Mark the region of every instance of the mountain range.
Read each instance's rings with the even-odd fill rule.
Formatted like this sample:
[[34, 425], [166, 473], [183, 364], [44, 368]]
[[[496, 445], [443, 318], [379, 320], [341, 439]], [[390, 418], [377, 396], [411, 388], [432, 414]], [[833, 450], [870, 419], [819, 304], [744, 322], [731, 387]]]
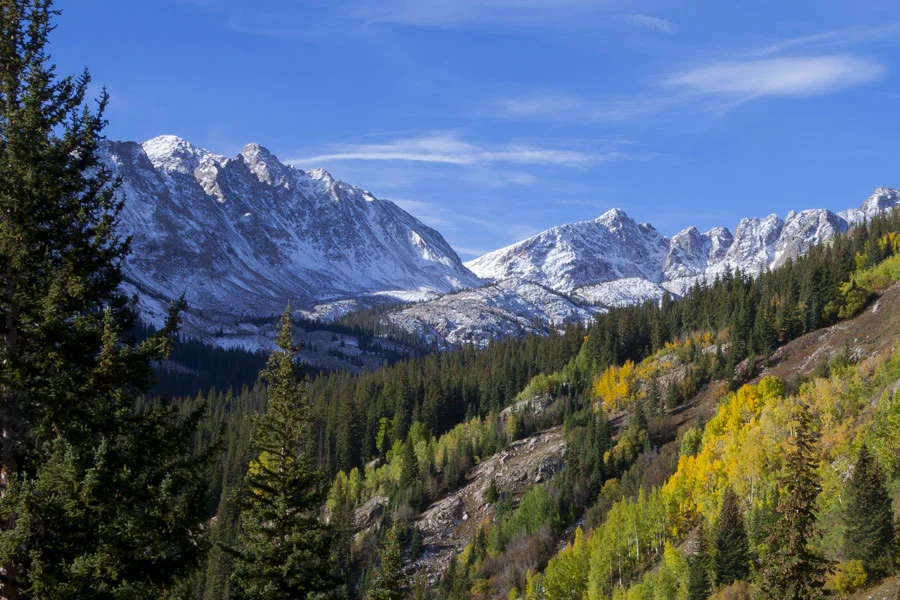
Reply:
[[125, 265], [126, 287], [139, 295], [142, 315], [149, 323], [160, 323], [168, 302], [184, 293], [191, 308], [186, 319], [188, 334], [226, 345], [262, 346], [254, 320], [278, 313], [288, 302], [306, 317], [330, 319], [361, 307], [405, 303], [384, 312], [382, 318], [439, 345], [483, 344], [493, 338], [543, 332], [571, 321], [583, 321], [608, 307], [661, 298], [666, 293], [680, 295], [697, 281], [710, 280], [728, 270], [754, 274], [773, 268], [873, 216], [900, 205], [900, 190], [879, 188], [859, 207], [836, 213], [821, 208], [741, 220], [733, 232], [718, 226], [704, 233], [692, 226], [668, 238], [647, 223], [637, 223], [621, 209], [612, 209], [596, 219], [557, 226], [464, 264], [443, 236], [391, 202], [333, 178], [323, 169], [304, 171], [285, 164], [259, 144], [249, 144], [236, 156], [230, 158], [204, 150], [176, 136], [162, 136], [143, 142], [104, 142], [101, 148], [104, 161], [121, 180], [125, 203], [120, 228], [132, 238], [132, 253]]

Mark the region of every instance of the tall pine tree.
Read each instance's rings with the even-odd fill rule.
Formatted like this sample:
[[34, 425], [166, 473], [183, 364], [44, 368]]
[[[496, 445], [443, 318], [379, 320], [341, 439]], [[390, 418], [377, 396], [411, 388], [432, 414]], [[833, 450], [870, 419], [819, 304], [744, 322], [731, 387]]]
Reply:
[[894, 552], [892, 547], [894, 534], [892, 499], [886, 486], [883, 474], [866, 446], [862, 445], [848, 485], [848, 495], [845, 512], [844, 555], [849, 560], [861, 560], [868, 572], [876, 576], [885, 574], [892, 565]]
[[257, 600], [304, 600], [312, 594], [332, 592], [338, 585], [332, 552], [333, 530], [320, 519], [327, 492], [324, 475], [317, 466], [316, 443], [305, 386], [299, 377], [291, 327], [290, 308], [284, 311], [274, 350], [262, 375], [267, 385], [268, 406], [266, 412], [255, 421], [252, 437], [256, 458], [251, 462], [244, 484], [238, 544], [228, 549], [236, 558], [233, 578], [235, 597]]
[[806, 600], [824, 597], [823, 589], [829, 569], [829, 562], [816, 550], [816, 542], [822, 537], [816, 523], [817, 517], [816, 502], [820, 489], [817, 471], [818, 461], [816, 449], [817, 440], [812, 427], [809, 409], [805, 404], [801, 404], [794, 410], [793, 445], [786, 458], [783, 474], [779, 483], [778, 519], [773, 526], [767, 540], [773, 552], [766, 556], [763, 576], [766, 583], [763, 590], [766, 596], [774, 600]]
[[209, 455], [185, 458], [200, 413], [184, 419], [165, 401], [137, 411], [135, 399], [152, 385], [152, 363], [167, 356], [177, 324], [177, 306], [164, 330], [138, 345], [131, 334], [137, 317], [132, 302], [121, 292], [122, 266], [129, 243], [116, 233], [122, 204], [112, 172], [98, 159], [108, 95], [102, 93], [93, 111], [85, 100], [90, 80], [86, 71], [78, 77], [58, 77], [46, 51], [56, 14], [51, 0], [0, 0], [0, 295], [0, 597], [7, 599], [159, 597], [195, 565], [202, 550], [205, 496], [202, 468]]
[[738, 580], [746, 580], [749, 574], [750, 563], [749, 550], [749, 544], [743, 516], [738, 499], [732, 488], [728, 487], [724, 493], [719, 518], [715, 532], [715, 559], [714, 563], [715, 581], [718, 586], [726, 586]]
[[696, 536], [698, 541], [697, 550], [695, 554], [688, 559], [688, 581], [687, 592], [688, 600], [705, 600], [711, 595], [712, 589], [709, 574], [709, 556], [705, 529], [702, 519], [700, 525], [697, 529]]
[[380, 563], [376, 571], [369, 591], [366, 596], [367, 600], [400, 600], [403, 596], [402, 548], [400, 539], [401, 529], [399, 523], [395, 523], [386, 533], [382, 542], [379, 554]]

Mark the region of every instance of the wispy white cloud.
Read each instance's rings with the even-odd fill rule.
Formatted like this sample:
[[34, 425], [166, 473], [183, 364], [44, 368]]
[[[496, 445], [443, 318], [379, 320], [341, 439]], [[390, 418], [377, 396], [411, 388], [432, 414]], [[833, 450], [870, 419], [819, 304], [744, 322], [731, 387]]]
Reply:
[[878, 61], [851, 55], [827, 55], [723, 61], [709, 63], [661, 76], [654, 85], [630, 97], [589, 100], [563, 92], [543, 92], [485, 103], [480, 115], [495, 118], [556, 120], [566, 122], [626, 122], [683, 107], [710, 108], [721, 112], [746, 101], [766, 97], [808, 97], [828, 94], [871, 83], [884, 77], [887, 69]]
[[796, 57], [742, 61], [722, 61], [676, 73], [663, 79], [662, 84], [667, 87], [684, 90], [702, 96], [712, 95], [740, 101], [769, 96], [786, 97], [804, 97], [826, 94], [875, 81], [884, 75], [886, 69], [878, 63], [858, 57], [843, 55]]
[[677, 32], [678, 26], [674, 23], [657, 17], [641, 14], [629, 14], [622, 17], [625, 22], [633, 26], [638, 27], [665, 34], [673, 34]]
[[490, 164], [549, 165], [571, 167], [587, 167], [601, 162], [627, 157], [615, 151], [595, 152], [517, 144], [510, 144], [497, 147], [488, 147], [464, 141], [455, 133], [437, 133], [421, 137], [403, 138], [383, 143], [369, 144], [343, 144], [330, 147], [328, 152], [311, 156], [295, 158], [287, 161], [297, 166], [307, 166], [339, 161], [401, 161], [473, 166]]
[[812, 46], [825, 47], [860, 44], [881, 41], [900, 33], [900, 24], [890, 24], [869, 28], [846, 28], [789, 38], [773, 42], [757, 50], [750, 52], [747, 56], [759, 58], [778, 54], [793, 49]]

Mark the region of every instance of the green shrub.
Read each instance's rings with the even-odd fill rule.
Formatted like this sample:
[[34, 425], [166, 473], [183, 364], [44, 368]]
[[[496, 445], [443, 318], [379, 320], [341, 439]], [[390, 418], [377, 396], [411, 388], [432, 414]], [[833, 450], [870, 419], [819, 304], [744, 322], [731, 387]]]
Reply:
[[863, 563], [859, 560], [852, 560], [838, 565], [828, 583], [828, 587], [839, 595], [845, 597], [867, 586], [867, 575]]

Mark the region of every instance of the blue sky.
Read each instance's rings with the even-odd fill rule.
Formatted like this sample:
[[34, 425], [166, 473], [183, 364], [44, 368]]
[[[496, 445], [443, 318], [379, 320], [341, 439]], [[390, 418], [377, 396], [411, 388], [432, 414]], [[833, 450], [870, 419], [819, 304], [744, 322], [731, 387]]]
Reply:
[[465, 260], [554, 225], [596, 217], [614, 206], [670, 235], [689, 225], [734, 227], [739, 218], [813, 207], [839, 210], [860, 204], [877, 185], [900, 186], [900, 84], [900, 7], [896, 1], [844, 2], [798, 1], [438, 0], [58, 0], [62, 11], [50, 50], [62, 73], [89, 68], [97, 85], [106, 85], [112, 96], [108, 137], [141, 141], [168, 132], [214, 151], [233, 156], [246, 142], [257, 141], [299, 168], [325, 167], [337, 177], [392, 200], [442, 232]]

